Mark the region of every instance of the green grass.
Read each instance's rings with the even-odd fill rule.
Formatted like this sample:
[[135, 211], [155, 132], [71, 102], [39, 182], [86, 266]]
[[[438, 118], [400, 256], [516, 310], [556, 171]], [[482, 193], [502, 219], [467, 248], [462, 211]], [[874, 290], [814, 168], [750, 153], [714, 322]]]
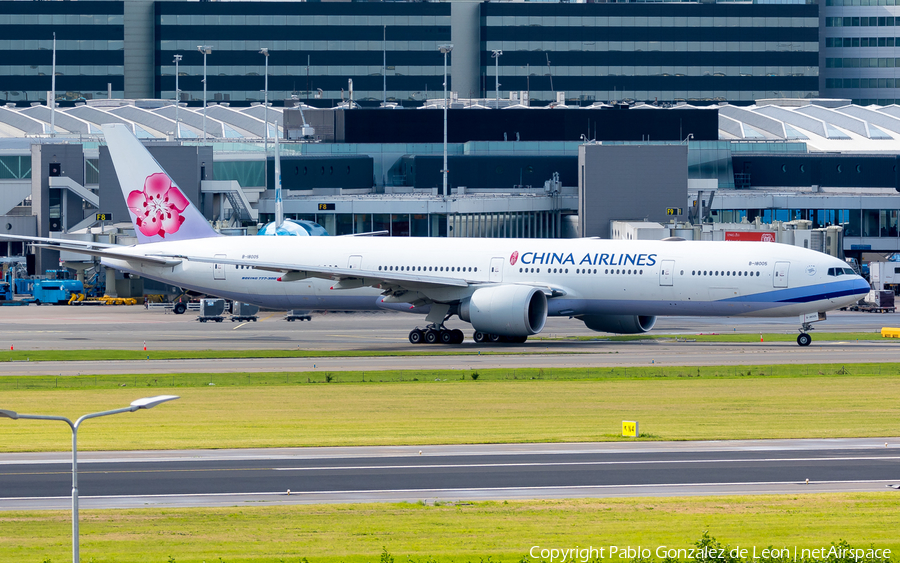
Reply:
[[[690, 548], [706, 529], [723, 544], [748, 548], [783, 547], [818, 548], [843, 539], [855, 547], [889, 548], [900, 554], [900, 514], [895, 491], [882, 493], [570, 500], [421, 504], [368, 504], [279, 506], [223, 508], [149, 508], [137, 510], [81, 510], [81, 556], [83, 562], [108, 563], [178, 562], [299, 563], [304, 557], [311, 563], [358, 563], [379, 561], [384, 554], [398, 561], [506, 562], [535, 561], [527, 556], [532, 546], [563, 548], [625, 546]], [[61, 562], [70, 559], [71, 517], [68, 511], [0, 512], [0, 560], [21, 563]], [[630, 561], [607, 557], [606, 561]]]
[[[87, 389], [5, 389], [2, 394], [2, 408], [33, 414], [58, 414], [71, 417], [122, 406], [141, 396], [172, 393], [183, 398], [148, 411], [88, 421], [79, 434], [80, 449], [111, 450], [479, 443], [566, 442], [620, 440], [621, 420], [636, 420], [649, 439], [666, 440], [756, 439], [896, 436], [900, 417], [900, 380], [895, 363], [884, 366], [852, 366], [820, 375], [814, 365], [810, 375], [773, 377], [756, 375], [776, 368], [739, 368], [755, 375], [696, 376], [696, 368], [666, 368], [669, 374], [664, 378], [646, 370], [641, 377], [612, 376], [582, 380], [530, 379], [519, 370], [515, 379], [491, 379], [491, 372], [473, 382], [469, 372], [450, 372], [449, 377], [401, 383], [284, 383], [292, 374], [269, 374], [270, 384], [171, 387], [160, 377], [149, 387], [136, 377], [123, 377], [122, 386]], [[69, 431], [61, 424], [23, 420], [0, 422], [0, 452], [69, 450]], [[203, 376], [200, 381], [233, 376]], [[367, 378], [382, 377], [373, 371]], [[339, 382], [346, 374], [336, 373]]]
[[259, 386], [282, 385], [409, 382], [415, 383], [449, 382], [472, 379], [472, 374], [477, 374], [477, 381], [598, 381], [628, 379], [690, 379], [694, 378], [741, 379], [750, 377], [787, 378], [862, 376], [900, 376], [900, 363], [857, 363], [851, 364], [797, 364], [702, 366], [663, 366], [655, 364], [629, 367], [565, 368], [497, 368], [473, 370], [445, 369], [348, 371], [331, 371], [327, 370], [268, 372], [227, 372], [215, 374], [194, 373], [152, 374], [112, 374], [94, 375], [89, 373], [90, 365], [83, 366], [88, 374], [76, 376], [12, 376], [0, 377], [0, 390], [57, 389], [109, 389], [126, 387], [149, 388], [165, 387], [170, 388], [224, 386]]

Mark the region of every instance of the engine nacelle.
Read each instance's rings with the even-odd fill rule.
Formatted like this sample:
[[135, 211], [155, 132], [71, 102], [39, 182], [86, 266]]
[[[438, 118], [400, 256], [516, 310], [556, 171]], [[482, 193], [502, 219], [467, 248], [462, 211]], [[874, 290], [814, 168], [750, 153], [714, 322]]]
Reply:
[[471, 323], [476, 330], [484, 333], [508, 336], [527, 336], [539, 333], [543, 328], [546, 321], [548, 311], [547, 298], [541, 290], [533, 287], [521, 285], [502, 285], [477, 289], [470, 298], [460, 303], [458, 315], [461, 319]]
[[656, 321], [656, 316], [626, 315], [585, 315], [579, 317], [589, 329], [600, 332], [605, 332], [623, 334], [634, 334], [645, 333], [652, 329]]

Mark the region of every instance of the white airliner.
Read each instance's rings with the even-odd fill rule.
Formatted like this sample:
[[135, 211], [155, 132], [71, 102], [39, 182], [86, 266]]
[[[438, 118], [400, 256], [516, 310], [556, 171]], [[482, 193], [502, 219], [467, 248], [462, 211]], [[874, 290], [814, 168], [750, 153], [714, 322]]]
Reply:
[[122, 125], [103, 125], [103, 131], [141, 244], [130, 246], [30, 237], [5, 237], [34, 242], [37, 246], [62, 249], [101, 257], [103, 264], [133, 274], [204, 293], [278, 309], [353, 310], [397, 309], [427, 314], [425, 329], [415, 328], [409, 334], [410, 343], [461, 343], [463, 331], [443, 326], [453, 314], [473, 325], [475, 342], [521, 342], [542, 330], [548, 315], [578, 318], [591, 330], [620, 333], [649, 332], [659, 315], [778, 317], [800, 316], [799, 345], [809, 346], [811, 323], [825, 319], [825, 312], [854, 303], [869, 291], [869, 284], [841, 260], [819, 252], [771, 242], [620, 241], [597, 239], [510, 239], [256, 236], [218, 236], [196, 207], [189, 202], [140, 142]]

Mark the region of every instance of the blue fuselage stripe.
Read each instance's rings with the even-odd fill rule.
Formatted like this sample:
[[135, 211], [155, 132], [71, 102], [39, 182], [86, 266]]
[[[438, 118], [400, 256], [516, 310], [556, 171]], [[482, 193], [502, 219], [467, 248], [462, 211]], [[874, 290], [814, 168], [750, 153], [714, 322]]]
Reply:
[[785, 303], [805, 303], [823, 300], [827, 300], [857, 294], [865, 295], [869, 290], [869, 285], [863, 280], [858, 279], [836, 282], [831, 282], [800, 287], [779, 289], [721, 300], [725, 302], [756, 302]]

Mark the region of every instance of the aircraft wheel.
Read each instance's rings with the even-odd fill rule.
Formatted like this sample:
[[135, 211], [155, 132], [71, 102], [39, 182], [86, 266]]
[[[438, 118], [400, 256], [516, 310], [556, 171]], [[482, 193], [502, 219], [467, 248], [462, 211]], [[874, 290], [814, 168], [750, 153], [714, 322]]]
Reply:
[[493, 334], [489, 334], [488, 338], [491, 343], [496, 343], [500, 341], [502, 337], [499, 335]]
[[810, 335], [806, 333], [801, 333], [797, 338], [797, 343], [801, 346], [807, 346], [813, 341]]
[[417, 328], [412, 330], [409, 334], [409, 342], [413, 344], [418, 344], [422, 343], [424, 335], [420, 329]]
[[424, 336], [425, 338], [425, 342], [429, 344], [436, 344], [439, 340], [439, 333], [432, 329], [430, 329], [425, 332]]
[[187, 309], [186, 305], [183, 303], [179, 302], [174, 305], [173, 309], [173, 313], [179, 315], [185, 313]]
[[483, 343], [488, 340], [488, 336], [487, 334], [480, 331], [475, 331], [473, 335], [473, 340], [477, 343]]
[[457, 344], [461, 344], [464, 340], [464, 333], [459, 329], [454, 329], [451, 331], [453, 338], [452, 343]]
[[454, 343], [454, 336], [452, 330], [441, 330], [439, 334], [440, 342], [443, 344], [450, 344]]

